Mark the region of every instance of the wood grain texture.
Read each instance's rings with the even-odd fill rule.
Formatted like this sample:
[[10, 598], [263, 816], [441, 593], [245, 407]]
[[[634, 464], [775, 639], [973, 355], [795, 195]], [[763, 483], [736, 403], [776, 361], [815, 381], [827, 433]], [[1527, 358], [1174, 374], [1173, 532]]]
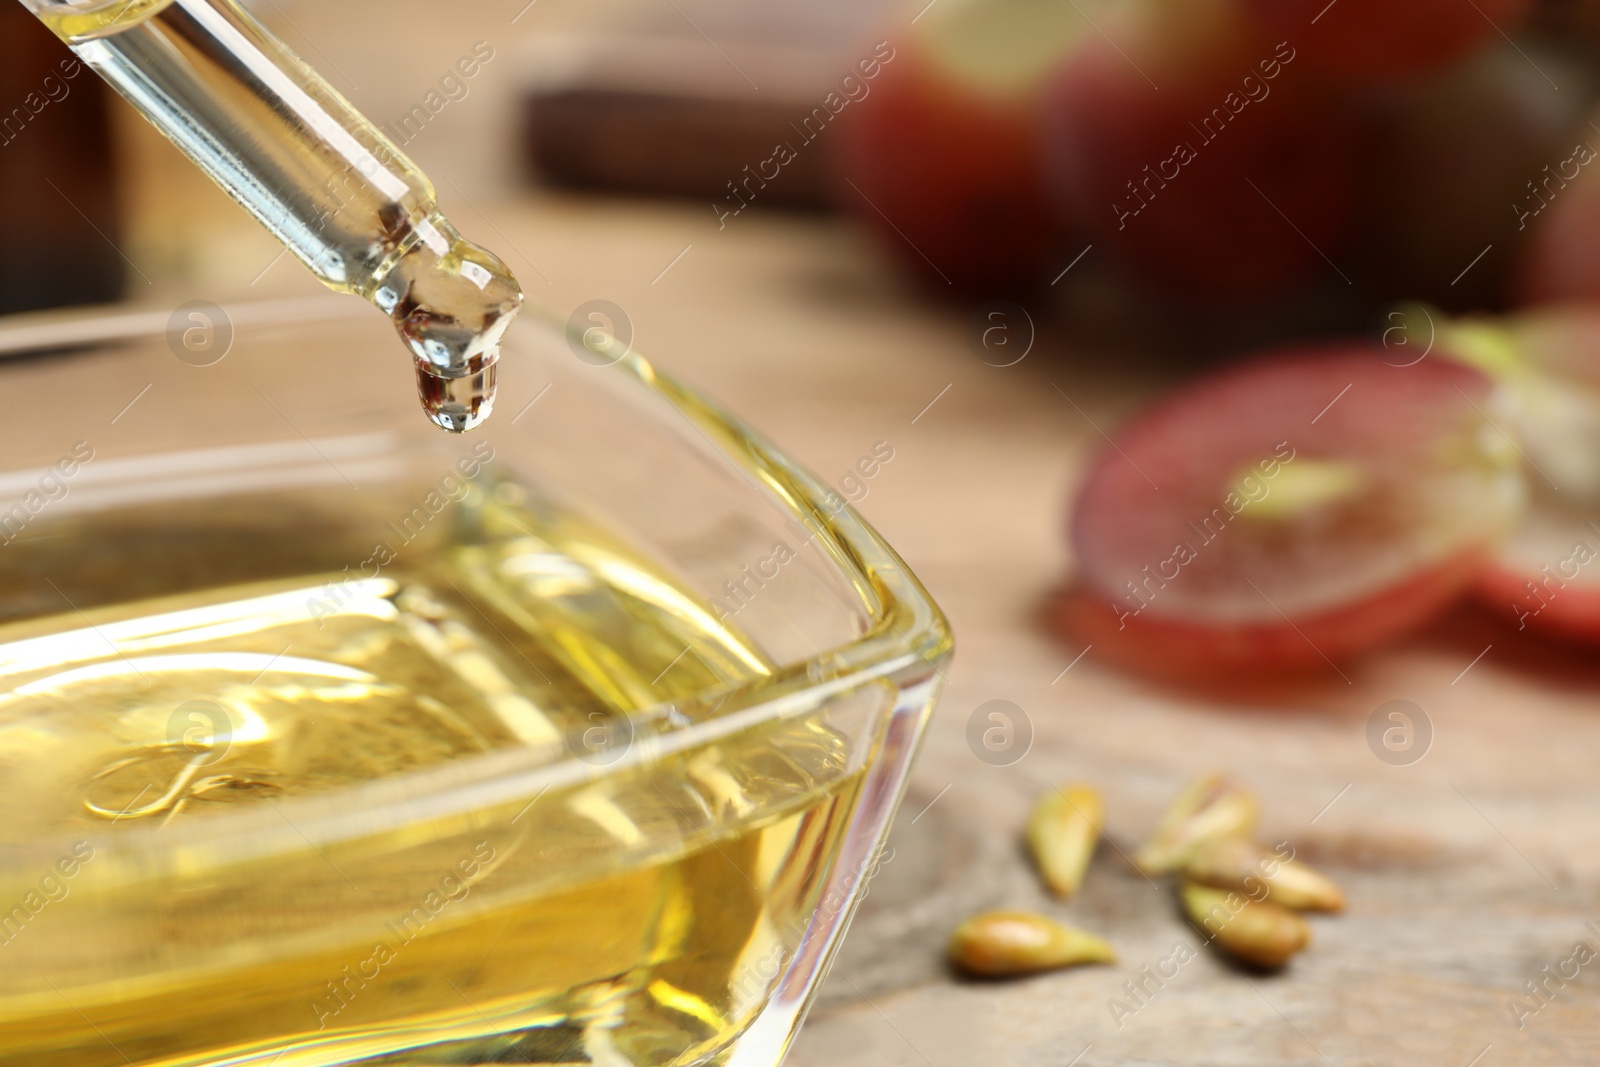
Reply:
[[[1583, 940], [1600, 947], [1600, 788], [1600, 669], [1590, 655], [1537, 646], [1472, 608], [1361, 666], [1251, 705], [1160, 688], [1109, 668], [1061, 643], [1037, 623], [1040, 604], [1073, 567], [1061, 533], [1070, 492], [1105, 428], [1185, 371], [1146, 355], [1078, 347], [1038, 308], [1039, 346], [1014, 368], [987, 367], [969, 347], [970, 314], [910, 297], [848, 223], [753, 215], [722, 231], [694, 209], [570, 197], [531, 197], [485, 206], [514, 247], [534, 257], [550, 282], [530, 281], [530, 298], [560, 316], [600, 293], [627, 308], [645, 354], [704, 387], [835, 484], [878, 442], [891, 442], [895, 457], [868, 483], [859, 508], [909, 560], [954, 621], [958, 654], [892, 846], [790, 1065], [965, 1064], [1153, 1064], [1437, 1064], [1485, 1067], [1599, 1062], [1600, 964], [1587, 966], [1519, 1030], [1508, 1003]], [[1262, 841], [1286, 840], [1348, 889], [1347, 915], [1313, 918], [1315, 944], [1280, 977], [1244, 975], [1203, 951], [1119, 1025], [1108, 1004], [1181, 941], [1200, 948], [1165, 885], [1148, 884], [1123, 860], [1188, 777], [1214, 767], [1246, 778], [1262, 793]], [[1003, 984], [956, 981], [941, 963], [947, 935], [961, 917], [992, 904], [1039, 908], [1110, 938], [1121, 963]], [[1039, 889], [1021, 848], [1021, 824], [1037, 792], [1068, 778], [1096, 782], [1106, 794], [1108, 836], [1076, 901], [1056, 905]], [[1366, 720], [1390, 698], [1417, 702], [1435, 725], [1431, 750], [1413, 766], [1388, 766], [1367, 747]], [[968, 716], [995, 698], [1020, 705], [1036, 734], [1027, 756], [1005, 769], [981, 763], [965, 743]], [[507, 365], [503, 409], [516, 412], [537, 392], [532, 378]], [[114, 411], [142, 382], [88, 382]]]
[[[1081, 649], [1056, 642], [1037, 622], [1041, 602], [1073, 567], [1062, 534], [1068, 497], [1103, 429], [1185, 372], [1181, 361], [1121, 347], [1076, 345], [1038, 305], [1039, 344], [1014, 368], [987, 367], [970, 345], [971, 312], [925, 303], [901, 288], [877, 251], [842, 220], [747, 214], [720, 231], [706, 209], [531, 193], [472, 202], [495, 222], [534, 301], [561, 316], [598, 295], [627, 309], [641, 350], [709, 391], [835, 485], [880, 440], [895, 456], [866, 486], [858, 507], [897, 546], [951, 615], [958, 654], [893, 845], [791, 1062], [794, 1067], [1214, 1065], [1579, 1065], [1600, 1062], [1600, 961], [1585, 967], [1519, 1030], [1508, 1004], [1583, 939], [1599, 949], [1600, 825], [1600, 668], [1591, 654], [1543, 648], [1471, 609], [1340, 678], [1331, 672], [1259, 704], [1162, 689], [1106, 668]], [[1203, 951], [1119, 1024], [1107, 1003], [1193, 932], [1179, 919], [1168, 888], [1145, 882], [1122, 860], [1188, 778], [1216, 768], [1251, 781], [1263, 797], [1265, 840], [1285, 840], [1344, 884], [1351, 902], [1346, 916], [1314, 919], [1315, 943], [1286, 973], [1268, 978], [1239, 973]], [[992, 905], [1035, 906], [1110, 938], [1121, 963], [1003, 984], [958, 982], [940, 959], [948, 931], [971, 910]], [[1055, 905], [1038, 889], [1019, 846], [1022, 822], [1035, 795], [1065, 778], [1095, 781], [1107, 795], [1108, 835], [1077, 901]], [[157, 290], [182, 298], [315, 291], [289, 263], [247, 288], [274, 248], [246, 224], [213, 233], [196, 260], [250, 263], [233, 291], [158, 278]], [[1366, 743], [1368, 716], [1391, 698], [1418, 703], [1435, 727], [1431, 751], [1410, 767], [1381, 762]], [[1027, 755], [1009, 768], [981, 763], [965, 741], [969, 715], [988, 700], [1009, 700], [1025, 711], [1035, 735]], [[146, 383], [109, 375], [73, 399], [115, 412]], [[501, 410], [517, 412], [538, 389], [531, 376], [506, 366]], [[288, 417], [313, 416], [317, 398], [284, 393]], [[402, 361], [384, 388], [410, 388]], [[462, 226], [484, 229], [464, 208]]]
[[[740, 210], [745, 198], [769, 205], [825, 206], [835, 199], [825, 160], [833, 140], [820, 138], [829, 113], [807, 133], [801, 125], [869, 51], [889, 5], [883, 0], [833, 0], [797, 5], [787, 0], [702, 0], [689, 11], [662, 6], [639, 9], [632, 18], [612, 19], [603, 33], [556, 42], [531, 60], [522, 132], [530, 165], [544, 181], [567, 186], [689, 196], [728, 211]], [[776, 162], [778, 145], [794, 156], [781, 169]]]
[[[790, 1063], [798, 1065], [1020, 1063], [1088, 1067], [1117, 1064], [1472, 1064], [1586, 1064], [1599, 1057], [1600, 962], [1585, 967], [1519, 1030], [1508, 1003], [1584, 939], [1600, 950], [1600, 861], [1595, 760], [1600, 751], [1600, 669], [1590, 655], [1535, 645], [1472, 608], [1361, 665], [1251, 704], [1157, 687], [1107, 668], [1060, 643], [1038, 625], [1039, 604], [1072, 567], [1061, 533], [1069, 493], [1104, 428], [1184, 371], [1138, 353], [1102, 353], [1074, 346], [1039, 307], [1040, 343], [1016, 368], [987, 367], [969, 345], [969, 313], [917, 302], [845, 224], [771, 217], [718, 235], [689, 210], [614, 208], [574, 201], [527, 210], [520, 223], [557, 266], [544, 297], [557, 306], [601, 285], [633, 315], [642, 345], [663, 364], [696, 380], [835, 483], [878, 441], [890, 441], [896, 456], [867, 487], [859, 508], [900, 549], [950, 613], [959, 645], [949, 684], [885, 863]], [[1168, 886], [1146, 883], [1124, 859], [1188, 778], [1216, 768], [1251, 781], [1264, 801], [1263, 840], [1285, 840], [1344, 884], [1351, 901], [1346, 916], [1313, 918], [1315, 945], [1278, 977], [1245, 975], [1203, 951], [1132, 1014], [1112, 1014], [1112, 999], [1132, 1004], [1122, 985], [1197, 936], [1179, 918]], [[1007, 984], [959, 982], [941, 962], [948, 931], [976, 908], [1034, 906], [1110, 938], [1122, 962]], [[1049, 901], [1027, 867], [1019, 832], [1034, 796], [1066, 778], [1095, 781], [1107, 795], [1108, 833], [1080, 898], [1064, 906]], [[968, 716], [988, 700], [1009, 700], [1027, 712], [1036, 736], [1026, 756], [1009, 768], [984, 765], [967, 746]], [[1367, 745], [1368, 717], [1391, 698], [1416, 702], [1435, 728], [1428, 755], [1408, 767], [1383, 763]], [[658, 270], [689, 244], [692, 250], [654, 286]]]

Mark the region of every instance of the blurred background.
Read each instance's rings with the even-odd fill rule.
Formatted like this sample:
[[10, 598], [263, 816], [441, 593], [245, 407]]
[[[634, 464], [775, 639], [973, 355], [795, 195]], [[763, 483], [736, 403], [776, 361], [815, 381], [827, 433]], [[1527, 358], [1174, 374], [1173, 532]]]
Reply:
[[[1485, 608], [1455, 602], [1407, 640], [1375, 648], [1359, 670], [1329, 672], [1251, 704], [1130, 674], [1045, 622], [1051, 596], [1077, 565], [1065, 531], [1069, 502], [1111, 429], [1153, 397], [1248, 352], [1313, 337], [1383, 338], [1406, 301], [1462, 316], [1600, 298], [1599, 3], [1583, 0], [879, 0], [514, 0], [448, 5], [432, 0], [254, 0], [249, 7], [392, 137], [434, 179], [445, 213], [514, 268], [535, 307], [559, 320], [596, 298], [621, 307], [640, 351], [710, 392], [836, 486], [900, 550], [953, 618], [960, 650], [914, 789], [843, 957], [791, 1061], [798, 1064], [1115, 1063], [1591, 1063], [1600, 985], [1589, 972], [1564, 983], [1530, 1023], [1507, 1005], [1600, 920], [1594, 657], [1580, 645], [1540, 643]], [[320, 293], [300, 264], [88, 72], [62, 74], [66, 50], [19, 5], [0, 3], [0, 187], [12, 209], [0, 231], [0, 313], [123, 301], [152, 310]], [[1348, 886], [1352, 911], [1290, 975], [1261, 984], [1206, 958], [1130, 1021], [1110, 1005], [1180, 934], [1168, 901], [1118, 854], [1145, 831], [1181, 782], [1214, 767], [1252, 781], [1265, 800], [1264, 840], [1286, 838]], [[1070, 916], [1090, 929], [1116, 929], [1124, 964], [1007, 987], [957, 982], [941, 960], [948, 929], [976, 907], [1043, 904], [1014, 838], [1034, 795], [1069, 777], [1097, 781], [1108, 796], [1110, 845]], [[1397, 698], [1422, 712], [1428, 740], [1409, 761], [1371, 741], [1371, 715]], [[1006, 763], [972, 745], [974, 715], [998, 700], [1017, 717], [1019, 754]]]
[[[1553, 234], [1598, 208], [1587, 186], [1600, 16], [1588, 0], [1430, 0], [1385, 16], [1373, 0], [1200, 2], [977, 0], [821, 4], [539, 0], [521, 11], [474, 4], [441, 22], [434, 5], [408, 2], [333, 10], [289, 0], [248, 5], [381, 126], [466, 210], [542, 208], [546, 224], [649, 205], [701, 215], [720, 236], [759, 220], [824, 228], [845, 214], [870, 235], [862, 253], [947, 304], [1026, 294], [1074, 328], [1216, 346], [1286, 335], [1357, 329], [1396, 300], [1426, 299], [1453, 311], [1584, 294], [1582, 270], [1551, 277], [1564, 254]], [[42, 82], [65, 53], [18, 12], [6, 12], [6, 183], [38, 206], [12, 235], [18, 243], [48, 232], [78, 270], [47, 268], [5, 287], [9, 311], [91, 299], [182, 286], [281, 292], [300, 280], [251, 267], [277, 250], [123, 107], [107, 107], [99, 85], [61, 78], [59, 103]], [[486, 59], [471, 78], [452, 69], [475, 50]], [[21, 133], [48, 106], [72, 115]]]

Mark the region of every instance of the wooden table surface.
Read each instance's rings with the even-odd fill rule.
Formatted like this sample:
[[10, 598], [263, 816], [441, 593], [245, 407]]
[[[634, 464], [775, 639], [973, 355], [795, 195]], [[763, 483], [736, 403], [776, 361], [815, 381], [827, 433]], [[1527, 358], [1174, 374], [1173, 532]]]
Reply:
[[[969, 342], [969, 316], [909, 298], [848, 226], [819, 220], [765, 219], [738, 233], [707, 232], [694, 212], [659, 210], [596, 228], [616, 235], [615, 257], [592, 282], [633, 312], [646, 350], [715, 392], [823, 475], [838, 478], [878, 440], [896, 451], [859, 507], [904, 554], [951, 616], [959, 651], [887, 863], [791, 1062], [806, 1067], [841, 1064], [1437, 1064], [1588, 1063], [1600, 1054], [1600, 960], [1585, 967], [1520, 1029], [1511, 1005], [1546, 965], [1558, 970], [1580, 940], [1600, 951], [1600, 801], [1593, 761], [1600, 756], [1600, 673], [1591, 657], [1545, 651], [1471, 609], [1342, 678], [1332, 672], [1266, 706], [1240, 706], [1155, 687], [1101, 665], [1092, 650], [1060, 643], [1038, 625], [1040, 601], [1072, 568], [1062, 535], [1066, 499], [1105, 426], [1162, 383], [1056, 341], [1041, 308], [1039, 345], [1017, 367], [987, 367]], [[1213, 768], [1250, 780], [1263, 797], [1263, 840], [1287, 840], [1347, 886], [1349, 914], [1314, 921], [1316, 944], [1280, 977], [1249, 977], [1204, 954], [1137, 1001], [1123, 987], [1197, 936], [1177, 918], [1168, 887], [1150, 885], [1123, 860], [1182, 783]], [[1038, 906], [1111, 938], [1122, 962], [1004, 985], [960, 983], [945, 973], [940, 952], [951, 927], [971, 910], [998, 905]], [[1045, 902], [1019, 848], [1018, 832], [1033, 797], [1064, 778], [1095, 781], [1107, 794], [1109, 834], [1080, 898], [1064, 908]], [[982, 763], [967, 745], [968, 717], [991, 699], [1023, 708], [1035, 736], [1028, 754], [1007, 768]], [[1406, 766], [1383, 761], [1368, 747], [1367, 720], [1382, 703], [1412, 700], [1432, 724], [1427, 755]], [[647, 280], [687, 243], [694, 248], [654, 287]]]
[[[1072, 568], [1062, 534], [1066, 502], [1099, 433], [1177, 373], [1072, 347], [1038, 306], [1036, 346], [1017, 366], [989, 367], [971, 342], [971, 315], [906, 292], [875, 249], [846, 221], [822, 216], [749, 214], [719, 233], [708, 209], [534, 194], [478, 205], [501, 232], [534, 300], [564, 315], [589, 298], [613, 299], [632, 317], [640, 350], [711, 392], [835, 484], [881, 441], [894, 450], [858, 505], [910, 562], [949, 614], [958, 639], [956, 661], [885, 863], [790, 1061], [795, 1067], [1125, 1064], [1436, 1064], [1450, 1067], [1595, 1063], [1600, 1057], [1600, 959], [1584, 967], [1519, 1028], [1513, 1010], [1527, 981], [1559, 968], [1582, 940], [1600, 950], [1599, 670], [1591, 658], [1542, 649], [1473, 610], [1339, 678], [1333, 671], [1266, 705], [1240, 705], [1156, 687], [1103, 665], [1092, 651], [1057, 641], [1037, 622], [1041, 602]], [[1187, 779], [1215, 768], [1251, 781], [1263, 798], [1263, 840], [1285, 840], [1347, 887], [1349, 914], [1313, 920], [1316, 944], [1278, 977], [1247, 976], [1202, 951], [1158, 987], [1141, 973], [1199, 939], [1178, 917], [1168, 888], [1146, 882], [1123, 859]], [[941, 951], [950, 930], [966, 913], [1000, 904], [1041, 908], [1110, 938], [1121, 962], [1000, 985], [960, 982], [945, 971]], [[1019, 829], [1033, 797], [1066, 778], [1096, 782], [1108, 798], [1108, 836], [1079, 899], [1060, 907], [1043, 897], [1019, 848]], [[1003, 768], [981, 762], [966, 743], [969, 716], [992, 699], [1019, 706], [1034, 736], [1025, 756]], [[1392, 699], [1412, 700], [1432, 723], [1431, 747], [1409, 766], [1381, 761], [1366, 740], [1370, 714]], [[253, 288], [162, 283], [171, 299], [316, 292], [287, 262]], [[241, 228], [228, 255], [266, 264], [273, 246]], [[1123, 983], [1144, 979], [1147, 993], [1133, 1000]], [[510, 394], [501, 403], [513, 412], [530, 398]]]
[[[989, 367], [971, 342], [971, 314], [906, 292], [877, 251], [848, 222], [824, 216], [744, 214], [719, 231], [709, 206], [467, 191], [445, 187], [445, 203], [465, 231], [487, 238], [491, 218], [533, 300], [562, 314], [597, 296], [626, 308], [642, 352], [706, 389], [834, 483], [880, 441], [895, 450], [858, 505], [903, 554], [950, 615], [959, 649], [885, 864], [790, 1061], [795, 1067], [1069, 1065], [1568, 1065], [1600, 1062], [1600, 958], [1583, 967], [1519, 1026], [1512, 1004], [1527, 1003], [1523, 984], [1557, 971], [1583, 941], [1600, 954], [1600, 669], [1593, 656], [1544, 650], [1470, 609], [1341, 678], [1332, 672], [1267, 705], [1246, 706], [1160, 688], [1117, 672], [1038, 625], [1040, 602], [1073, 566], [1062, 533], [1067, 499], [1105, 428], [1182, 371], [1070, 344], [1043, 306], [1033, 308], [1039, 340], [1020, 364]], [[1147, 883], [1123, 859], [1186, 780], [1216, 768], [1251, 781], [1263, 799], [1263, 840], [1286, 840], [1346, 886], [1348, 914], [1314, 921], [1315, 944], [1282, 975], [1261, 978], [1225, 967], [1206, 951], [1135, 1000], [1124, 987], [1198, 937], [1177, 915], [1168, 888]], [[158, 185], [182, 213], [146, 210], [127, 247], [152, 278], [133, 295], [148, 304], [319, 291], [289, 260], [267, 268], [277, 250], [225, 201], [165, 162]], [[966, 913], [999, 904], [1041, 908], [1110, 938], [1121, 962], [999, 985], [958, 982], [942, 966], [944, 939]], [[1019, 848], [1019, 828], [1034, 796], [1063, 779], [1094, 781], [1107, 796], [1108, 836], [1079, 899], [1060, 907], [1041, 895]], [[984, 764], [967, 745], [968, 717], [990, 700], [1012, 701], [1031, 724], [1032, 746], [1010, 767]], [[1409, 766], [1384, 762], [1367, 744], [1368, 717], [1392, 699], [1413, 700], [1432, 725], [1431, 747]], [[138, 142], [147, 158], [169, 151]]]

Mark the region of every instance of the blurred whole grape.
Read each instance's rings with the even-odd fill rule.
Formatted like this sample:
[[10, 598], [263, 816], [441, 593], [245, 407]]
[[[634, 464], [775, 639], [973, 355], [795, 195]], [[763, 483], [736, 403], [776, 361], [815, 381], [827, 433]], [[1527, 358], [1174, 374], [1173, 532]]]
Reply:
[[[1600, 133], [1583, 129], [1589, 77], [1581, 65], [1530, 44], [1498, 43], [1406, 89], [1383, 91], [1368, 100], [1360, 167], [1361, 266], [1377, 300], [1423, 299], [1453, 310], [1498, 307], [1507, 302], [1518, 250], [1530, 236], [1526, 212], [1541, 205], [1530, 189], [1551, 168], [1557, 168], [1583, 137], [1600, 144]], [[1546, 78], [1553, 78], [1564, 88], [1557, 92]]]
[[873, 95], [843, 118], [836, 157], [841, 197], [918, 279], [973, 294], [1022, 288], [1039, 279], [1063, 241], [1063, 229], [1048, 202], [1040, 156], [1038, 110], [1046, 80], [1093, 32], [1079, 11], [1104, 6], [1104, 0], [1082, 0], [1078, 9], [1059, 0], [940, 0], [895, 38], [896, 56], [880, 73]]
[[1092, 232], [1110, 252], [1179, 294], [1243, 298], [1276, 292], [1329, 267], [1324, 257], [1340, 252], [1346, 242], [1353, 203], [1354, 138], [1339, 103], [1297, 77], [1295, 47], [1264, 38], [1238, 0], [1130, 0], [1107, 15], [1104, 33], [1063, 66], [1049, 91], [1043, 130], [1047, 174], [1064, 217]]
[[[1184, 327], [1186, 355], [1220, 323], [1224, 344], [1237, 349], [1243, 320], [1266, 321], [1264, 357], [1201, 376], [1114, 431], [1089, 467], [1069, 514], [1074, 574], [1048, 613], [1070, 645], [1164, 680], [1208, 686], [1337, 666], [1405, 638], [1470, 595], [1522, 630], [1593, 648], [1600, 639], [1600, 466], [1600, 0], [933, 0], [898, 37], [905, 58], [853, 118], [839, 174], [860, 215], [917, 274], [969, 290], [1055, 286], [1073, 315], [1098, 300], [1123, 341], [1150, 318]], [[1289, 336], [1341, 329], [1367, 335], [1307, 343]], [[1060, 271], [1088, 242], [1096, 257], [1088, 271]]]
[[1600, 296], [1600, 244], [1586, 238], [1600, 223], [1600, 167], [1574, 155], [1580, 143], [1600, 152], [1600, 118], [1590, 125], [1600, 41], [1599, 0], [1076, 0], [920, 0], [887, 30], [898, 51], [869, 98], [846, 115], [836, 159], [839, 195], [909, 273], [943, 292], [987, 296], [1045, 289], [1088, 243], [1094, 256], [1060, 291], [1088, 274], [1138, 295], [1127, 306], [1270, 308], [1296, 306], [1295, 293], [1337, 291], [1340, 320], [1357, 327], [1392, 301], [1424, 298], [1453, 310], [1494, 309], [1518, 302]]
[[1274, 36], [1287, 39], [1303, 51], [1307, 65], [1327, 76], [1354, 84], [1380, 84], [1417, 76], [1463, 57], [1515, 27], [1531, 5], [1528, 0], [1286, 0], [1249, 0], [1263, 26]]
[[1552, 154], [1548, 170], [1541, 170], [1530, 181], [1518, 200], [1519, 222], [1527, 227], [1516, 279], [1517, 295], [1525, 304], [1600, 299], [1600, 208], [1600, 113], [1589, 113], [1574, 124]]

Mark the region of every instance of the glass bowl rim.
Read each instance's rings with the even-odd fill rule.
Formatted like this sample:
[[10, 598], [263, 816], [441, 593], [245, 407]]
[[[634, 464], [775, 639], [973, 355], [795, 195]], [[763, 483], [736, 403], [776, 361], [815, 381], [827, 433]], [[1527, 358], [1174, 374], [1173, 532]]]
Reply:
[[[512, 748], [453, 760], [440, 766], [322, 794], [285, 798], [268, 811], [245, 811], [178, 826], [69, 835], [127, 859], [165, 854], [192, 876], [200, 868], [227, 865], [381, 833], [406, 825], [541, 796], [553, 788], [602, 779], [681, 750], [816, 708], [825, 702], [876, 684], [897, 686], [940, 676], [953, 651], [953, 637], [944, 615], [897, 553], [831, 488], [722, 406], [630, 350], [595, 372], [619, 371], [689, 422], [727, 460], [813, 535], [812, 541], [856, 594], [869, 620], [862, 633], [846, 642], [781, 668], [767, 679], [716, 689], [717, 714], [668, 735], [662, 743], [633, 746], [614, 762], [599, 767], [570, 758], [535, 763], [538, 754]], [[116, 305], [24, 314], [0, 319], [0, 369], [13, 356], [63, 349], [90, 350], [151, 340], [167, 332], [170, 311]], [[222, 307], [237, 330], [269, 329], [371, 315], [366, 305], [337, 296], [242, 302]], [[0, 864], [16, 872], [49, 865], [64, 836], [0, 845]], [[538, 328], [583, 343], [577, 329], [532, 306], [512, 326], [507, 342]]]

